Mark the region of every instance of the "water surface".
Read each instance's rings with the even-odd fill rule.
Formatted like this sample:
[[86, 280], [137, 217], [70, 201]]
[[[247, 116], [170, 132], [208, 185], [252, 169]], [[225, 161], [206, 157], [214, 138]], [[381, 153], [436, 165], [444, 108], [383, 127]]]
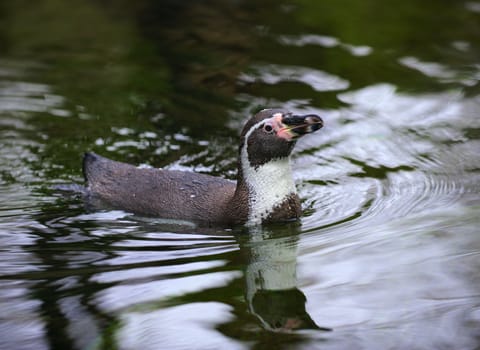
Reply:
[[[376, 0], [327, 2], [323, 1], [156, 1], [118, 2], [41, 0], [8, 2], [0, 5], [0, 286], [0, 349], [477, 349], [480, 344], [480, 62], [480, 3], [469, 1], [443, 2], [406, 1], [392, 6]], [[296, 112], [321, 114], [327, 127], [299, 141], [292, 160], [295, 178], [305, 212], [301, 222], [258, 228], [200, 228], [114, 210], [90, 211], [77, 196], [66, 196], [51, 189], [55, 184], [82, 183], [81, 155], [89, 149], [111, 158], [137, 164], [201, 172], [235, 179], [238, 130], [249, 115], [262, 108], [279, 106]]]

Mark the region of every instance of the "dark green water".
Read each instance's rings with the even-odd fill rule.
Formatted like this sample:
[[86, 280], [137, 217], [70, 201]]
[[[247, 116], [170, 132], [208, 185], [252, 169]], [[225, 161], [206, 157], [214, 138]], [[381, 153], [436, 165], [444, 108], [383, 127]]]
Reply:
[[[480, 2], [476, 1], [323, 1], [159, 1], [17, 0], [0, 2], [0, 349], [480, 349]], [[50, 189], [53, 184], [82, 183], [81, 156], [87, 150], [130, 163], [197, 171], [234, 179], [238, 130], [252, 111], [275, 106], [322, 115], [326, 128], [301, 140], [293, 157], [294, 172], [306, 214], [300, 223], [247, 230], [200, 229], [144, 218], [120, 211], [88, 212], [80, 198], [64, 196]]]

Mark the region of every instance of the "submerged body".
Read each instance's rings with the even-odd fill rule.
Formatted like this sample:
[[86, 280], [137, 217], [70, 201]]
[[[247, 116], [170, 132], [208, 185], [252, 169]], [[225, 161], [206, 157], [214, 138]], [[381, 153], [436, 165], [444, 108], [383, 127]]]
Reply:
[[220, 224], [224, 225], [247, 224], [254, 225], [269, 222], [297, 219], [301, 214], [300, 202], [294, 186], [289, 159], [290, 154], [297, 137], [315, 131], [323, 125], [320, 118], [312, 115], [300, 117], [281, 110], [264, 110], [250, 119], [242, 131], [239, 152], [239, 165], [237, 182], [198, 173], [148, 168], [138, 168], [132, 165], [114, 161], [91, 153], [85, 153], [83, 167], [84, 175], [87, 182], [87, 196], [93, 200], [100, 200], [112, 207], [143, 215], [172, 219], [188, 220], [207, 225]]

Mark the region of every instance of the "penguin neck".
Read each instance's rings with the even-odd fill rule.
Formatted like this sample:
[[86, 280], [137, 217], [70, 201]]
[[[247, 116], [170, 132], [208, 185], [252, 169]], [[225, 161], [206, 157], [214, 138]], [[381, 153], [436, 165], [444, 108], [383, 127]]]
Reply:
[[279, 158], [273, 159], [263, 164], [255, 166], [251, 165], [247, 155], [246, 147], [241, 150], [239, 164], [239, 176], [237, 190], [243, 191], [247, 193], [248, 214], [246, 224], [252, 226], [261, 224], [264, 221], [291, 196], [296, 196], [296, 190], [293, 178], [289, 157]]

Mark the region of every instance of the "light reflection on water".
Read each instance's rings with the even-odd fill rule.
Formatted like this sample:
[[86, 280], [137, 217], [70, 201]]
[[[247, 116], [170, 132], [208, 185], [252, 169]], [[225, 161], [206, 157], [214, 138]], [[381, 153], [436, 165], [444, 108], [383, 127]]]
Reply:
[[[376, 85], [354, 92], [340, 94], [338, 98], [352, 105], [348, 110], [327, 114], [325, 119], [330, 125], [319, 146], [308, 140], [310, 148], [305, 150], [300, 146], [301, 157], [295, 162], [302, 171], [297, 175], [302, 181], [313, 184], [319, 183], [325, 186], [305, 189], [304, 197], [307, 201], [317, 203], [315, 213], [304, 221], [304, 227], [309, 227], [311, 222], [324, 224], [339, 222], [355, 214], [363, 215], [354, 223], [386, 221], [418, 213], [456, 205], [460, 201], [477, 199], [479, 175], [475, 171], [480, 168], [480, 158], [477, 152], [478, 140], [470, 140], [464, 135], [466, 130], [480, 127], [480, 121], [471, 109], [479, 103], [474, 99], [466, 99], [457, 92], [415, 97], [395, 92], [394, 87], [389, 85]], [[347, 120], [347, 125], [339, 125]]]
[[[479, 84], [478, 66], [462, 71], [409, 55], [403, 55], [395, 62], [441, 84], [457, 84], [448, 90], [417, 93], [402, 91], [394, 83], [381, 81], [361, 87], [332, 72], [295, 62], [254, 62], [237, 76], [239, 110], [225, 111], [233, 117], [225, 123], [235, 130], [244, 121], [245, 111], [257, 105], [281, 105], [295, 111], [320, 113], [326, 122], [324, 131], [300, 141], [293, 159], [295, 177], [307, 212], [300, 225], [282, 225], [251, 231], [196, 228], [185, 223], [137, 217], [121, 211], [88, 212], [80, 200], [43, 192], [41, 188], [58, 181], [45, 171], [65, 164], [50, 164], [44, 148], [55, 140], [35, 122], [40, 117], [51, 123], [84, 119], [89, 110], [68, 107], [70, 102], [47, 83], [29, 81], [29, 70], [45, 68], [27, 63], [0, 61], [0, 242], [2, 258], [0, 264], [0, 349], [99, 349], [216, 348], [241, 349], [283, 346], [297, 349], [476, 348], [480, 340], [480, 241], [479, 236], [480, 96], [462, 90]], [[231, 175], [232, 160], [211, 140], [197, 139], [186, 131], [164, 135], [152, 125], [116, 125], [109, 127], [110, 134], [91, 140], [109, 155], [121, 156], [150, 151], [157, 156], [179, 151], [167, 165], [171, 168], [214, 172], [214, 161], [224, 162], [225, 174]], [[338, 49], [360, 61], [378, 53], [373, 46], [348, 44], [332, 36], [314, 34], [273, 36], [276, 43], [287, 49]], [[323, 94], [333, 92], [342, 105], [332, 108], [315, 105], [308, 97], [287, 99], [270, 91], [284, 83]], [[472, 46], [458, 40], [456, 49], [470, 51]], [[57, 134], [58, 145], [75, 143]], [[190, 145], [201, 146], [194, 151], [188, 152]]]
[[[454, 348], [474, 348], [478, 329], [470, 327], [478, 322], [478, 276], [472, 271], [478, 268], [478, 220], [476, 210], [468, 210], [459, 206], [405, 219], [395, 220], [390, 223], [361, 229], [346, 226], [344, 230], [329, 229], [324, 236], [309, 235], [303, 242], [299, 262], [300, 280], [308, 281], [302, 288], [307, 296], [312, 316], [320, 322], [328, 322], [338, 332], [352, 335], [357, 339], [354, 343], [340, 337], [335, 340], [345, 348], [354, 344], [368, 348], [377, 348], [380, 340], [388, 345], [400, 348], [418, 347], [427, 349], [442, 346]], [[458, 232], [462, 232], [461, 244], [458, 238]]]
[[281, 66], [269, 64], [264, 66], [257, 66], [251, 67], [249, 73], [244, 73], [239, 76], [239, 80], [244, 83], [256, 83], [260, 82], [265, 84], [274, 85], [283, 82], [294, 82], [307, 84], [317, 91], [328, 91], [343, 90], [349, 87], [348, 81], [342, 79], [321, 71], [297, 66]]

